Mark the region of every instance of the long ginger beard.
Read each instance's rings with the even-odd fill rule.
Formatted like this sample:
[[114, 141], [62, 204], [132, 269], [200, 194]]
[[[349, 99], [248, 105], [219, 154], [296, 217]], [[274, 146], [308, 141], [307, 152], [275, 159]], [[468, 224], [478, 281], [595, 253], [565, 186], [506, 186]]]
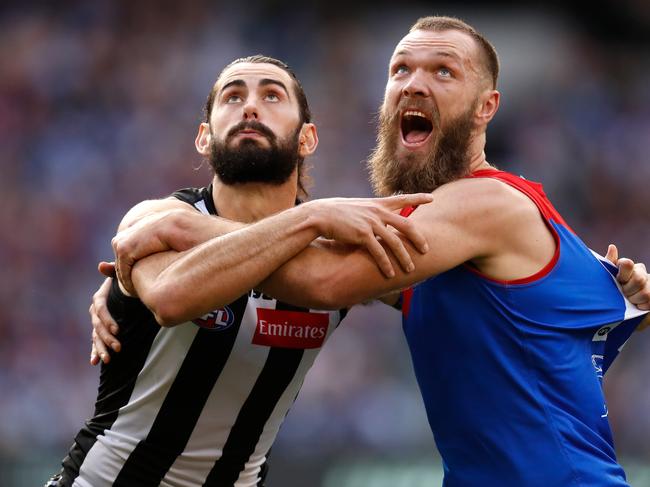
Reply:
[[383, 106], [380, 113], [376, 148], [372, 152], [368, 161], [371, 183], [377, 196], [385, 196], [401, 193], [431, 192], [442, 185], [460, 178], [469, 173], [470, 162], [468, 153], [474, 126], [472, 109], [451, 120], [442, 127], [439, 115], [436, 110], [432, 122], [434, 139], [431, 151], [427, 154], [410, 153], [400, 158], [396, 155], [401, 131], [400, 108], [392, 114], [387, 114]]

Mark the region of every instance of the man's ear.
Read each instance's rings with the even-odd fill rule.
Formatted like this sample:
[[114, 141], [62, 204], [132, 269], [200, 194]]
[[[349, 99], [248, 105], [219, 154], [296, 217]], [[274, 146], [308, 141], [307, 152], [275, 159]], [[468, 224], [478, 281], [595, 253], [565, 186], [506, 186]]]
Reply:
[[498, 110], [500, 98], [500, 93], [496, 90], [487, 90], [480, 96], [477, 108], [477, 112], [475, 113], [477, 121], [480, 125], [485, 126], [490, 122]]
[[199, 125], [197, 137], [196, 135], [195, 146], [198, 153], [204, 156], [209, 156], [210, 152], [211, 134], [210, 128], [208, 123], [204, 122]]
[[299, 136], [299, 154], [302, 158], [310, 155], [314, 153], [317, 147], [318, 143], [318, 138], [316, 126], [312, 123], [304, 123], [301, 129]]

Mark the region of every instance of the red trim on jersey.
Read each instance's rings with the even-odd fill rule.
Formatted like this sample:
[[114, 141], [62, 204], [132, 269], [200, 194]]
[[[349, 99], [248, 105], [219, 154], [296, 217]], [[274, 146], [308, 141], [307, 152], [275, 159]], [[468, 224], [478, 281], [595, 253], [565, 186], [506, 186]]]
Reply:
[[[413, 288], [409, 288], [404, 290], [401, 294], [402, 298], [402, 304], [401, 309], [405, 319], [408, 315], [411, 301], [413, 293]], [[400, 212], [400, 216], [406, 217], [410, 216], [415, 210], [418, 206], [409, 206], [403, 208]]]
[[410, 306], [413, 294], [413, 288], [409, 288], [402, 291], [402, 313], [405, 319], [406, 317], [407, 319], [410, 308]]
[[575, 233], [553, 206], [544, 192], [542, 184], [536, 182], [530, 181], [506, 172], [493, 169], [483, 169], [472, 173], [466, 178], [491, 178], [500, 180], [528, 196], [536, 205], [546, 220], [552, 220], [562, 225], [573, 233]]
[[402, 208], [402, 209], [399, 214], [401, 215], [399, 216], [407, 217], [411, 215], [415, 210], [418, 207], [416, 206], [409, 206]]
[[554, 254], [550, 261], [539, 271], [532, 275], [524, 278], [511, 280], [502, 280], [489, 277], [478, 270], [466, 264], [465, 268], [469, 271], [489, 281], [506, 285], [527, 284], [535, 281], [547, 275], [554, 267], [559, 259], [560, 251], [560, 239], [558, 233], [551, 223], [551, 220], [563, 226], [573, 233], [575, 233], [553, 206], [544, 193], [543, 186], [539, 183], [526, 180], [522, 178], [506, 172], [493, 169], [483, 169], [471, 173], [467, 178], [490, 178], [499, 180], [528, 196], [537, 207], [544, 218], [546, 224], [553, 236], [556, 246]]

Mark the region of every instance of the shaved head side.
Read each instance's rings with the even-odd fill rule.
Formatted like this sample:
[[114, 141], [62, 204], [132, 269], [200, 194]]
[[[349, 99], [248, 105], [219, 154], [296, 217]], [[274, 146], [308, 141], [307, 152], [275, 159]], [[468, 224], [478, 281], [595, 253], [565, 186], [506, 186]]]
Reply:
[[485, 71], [486, 78], [491, 81], [491, 89], [496, 89], [499, 71], [499, 62], [496, 50], [492, 44], [480, 33], [472, 26], [457, 18], [442, 16], [429, 16], [418, 19], [411, 27], [409, 32], [420, 30], [439, 32], [450, 30], [454, 30], [466, 33], [474, 39], [480, 49], [482, 65]]

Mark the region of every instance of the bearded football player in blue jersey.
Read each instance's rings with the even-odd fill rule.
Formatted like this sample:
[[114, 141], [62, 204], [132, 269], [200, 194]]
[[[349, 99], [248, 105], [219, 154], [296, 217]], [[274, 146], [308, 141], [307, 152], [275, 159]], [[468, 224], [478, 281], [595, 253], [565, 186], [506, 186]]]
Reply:
[[[453, 18], [430, 17], [419, 20], [399, 43], [391, 59], [380, 119], [378, 145], [370, 160], [373, 184], [380, 195], [431, 191], [434, 200], [409, 211], [411, 224], [422, 232], [434, 251], [422, 254], [405, 242], [416, 268], [408, 273], [396, 265], [394, 275], [382, 274], [366, 249], [313, 243], [258, 284], [259, 290], [294, 304], [312, 308], [337, 309], [400, 290], [404, 328], [430, 424], [444, 464], [446, 486], [626, 486], [625, 474], [616, 459], [601, 380], [619, 351], [649, 310], [647, 275], [641, 266], [631, 281], [619, 275], [623, 288], [616, 282], [617, 268], [587, 248], [546, 198], [541, 185], [496, 169], [485, 157], [486, 129], [499, 107], [497, 52], [472, 26]], [[187, 250], [178, 235], [180, 225], [161, 222], [117, 237], [118, 263], [127, 274], [132, 263], [152, 252], [170, 249], [184, 250], [183, 257], [200, 252], [206, 265], [186, 271], [187, 282], [203, 283], [217, 272], [222, 229], [185, 214], [183, 229], [195, 228], [215, 236], [198, 249]], [[207, 312], [220, 302], [213, 290], [168, 284], [167, 300], [193, 303], [195, 312]]]

